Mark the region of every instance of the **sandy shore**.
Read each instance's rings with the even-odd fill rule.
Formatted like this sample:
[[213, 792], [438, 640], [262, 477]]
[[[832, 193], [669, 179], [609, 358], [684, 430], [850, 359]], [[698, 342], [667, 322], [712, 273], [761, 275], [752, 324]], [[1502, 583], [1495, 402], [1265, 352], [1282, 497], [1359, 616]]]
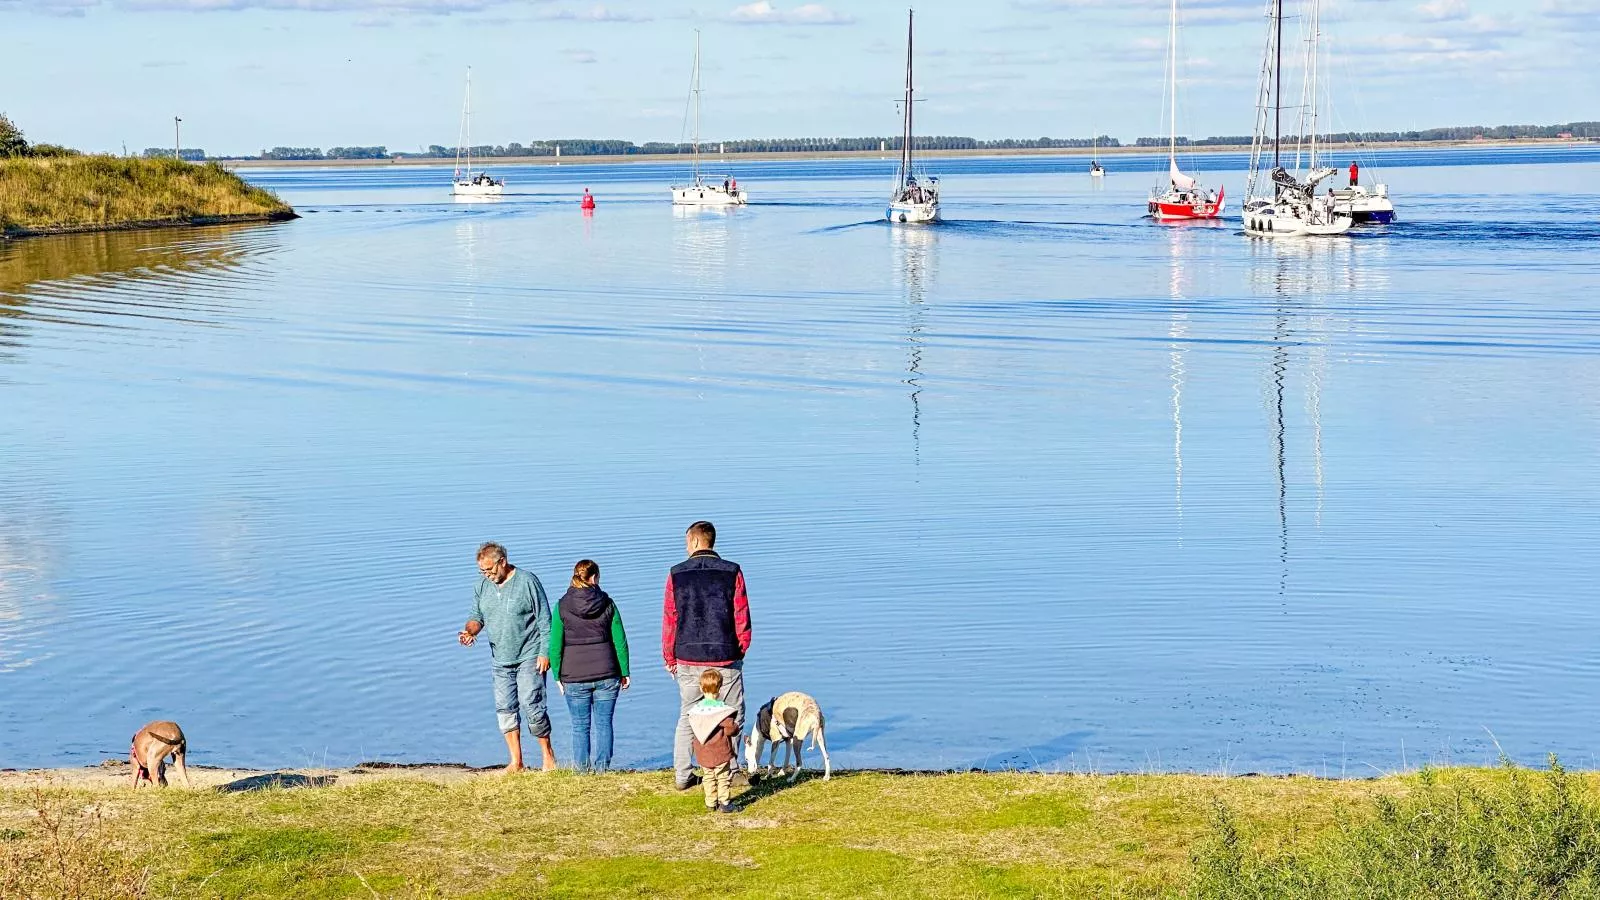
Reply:
[[[687, 154], [633, 154], [629, 155], [585, 155], [521, 157], [495, 157], [478, 160], [480, 167], [491, 169], [512, 165], [607, 165], [641, 163], [688, 162]], [[1445, 142], [1441, 141], [1368, 144], [1326, 144], [1323, 148], [1335, 153], [1356, 149], [1367, 151], [1397, 149], [1487, 149], [1514, 147], [1563, 147], [1595, 143], [1585, 140], [1543, 139]], [[808, 161], [897, 158], [897, 152], [867, 151], [760, 152], [725, 154], [705, 153], [701, 165], [715, 169], [716, 165], [758, 161]], [[454, 166], [454, 158], [413, 158], [398, 159], [314, 160], [271, 160], [251, 159], [217, 160], [226, 168], [423, 166]], [[1047, 156], [1089, 159], [1096, 152], [1088, 148], [1018, 148], [975, 150], [919, 150], [917, 155], [922, 158], [1007, 157]], [[1100, 157], [1160, 154], [1164, 147], [1100, 147], [1097, 152]], [[1184, 146], [1182, 153], [1228, 153], [1249, 152], [1250, 145]]]

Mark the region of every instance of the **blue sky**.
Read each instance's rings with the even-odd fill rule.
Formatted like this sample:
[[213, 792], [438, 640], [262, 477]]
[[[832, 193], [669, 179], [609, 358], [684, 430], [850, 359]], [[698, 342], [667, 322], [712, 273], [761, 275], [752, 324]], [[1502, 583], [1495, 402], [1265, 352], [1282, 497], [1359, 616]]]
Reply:
[[[681, 134], [695, 27], [703, 31], [706, 138], [888, 134], [896, 131], [906, 6], [882, 0], [605, 0], [0, 0], [0, 30], [10, 75], [0, 87], [0, 106], [35, 139], [101, 150], [168, 145], [174, 114], [185, 118], [185, 145], [244, 155], [272, 145], [321, 146], [381, 144], [399, 150], [455, 141], [465, 68], [474, 67], [475, 142], [490, 144], [573, 136], [675, 141]], [[1593, 46], [1600, 38], [1600, 0], [1325, 0], [1324, 23], [1333, 58], [1329, 125], [1336, 129], [1403, 129], [1455, 124], [1545, 123], [1600, 117]], [[1094, 129], [1124, 139], [1161, 133], [1167, 0], [922, 0], [918, 5], [919, 132], [978, 136], [1086, 136]], [[1265, 26], [1263, 0], [1183, 0], [1180, 130], [1197, 135], [1249, 133]]]

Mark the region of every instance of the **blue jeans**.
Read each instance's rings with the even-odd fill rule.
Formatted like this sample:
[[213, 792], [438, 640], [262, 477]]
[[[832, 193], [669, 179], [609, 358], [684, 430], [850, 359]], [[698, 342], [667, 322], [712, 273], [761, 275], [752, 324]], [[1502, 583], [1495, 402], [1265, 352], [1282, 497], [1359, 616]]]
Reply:
[[502, 733], [517, 732], [524, 721], [533, 737], [538, 738], [548, 737], [552, 730], [546, 708], [544, 675], [538, 672], [535, 658], [515, 665], [492, 665], [493, 683], [498, 723]]
[[[622, 687], [619, 679], [612, 678], [595, 681], [564, 684], [565, 697], [572, 724], [574, 768], [578, 771], [604, 772], [609, 769], [613, 750], [613, 712]], [[591, 766], [591, 721], [593, 725], [593, 765]]]

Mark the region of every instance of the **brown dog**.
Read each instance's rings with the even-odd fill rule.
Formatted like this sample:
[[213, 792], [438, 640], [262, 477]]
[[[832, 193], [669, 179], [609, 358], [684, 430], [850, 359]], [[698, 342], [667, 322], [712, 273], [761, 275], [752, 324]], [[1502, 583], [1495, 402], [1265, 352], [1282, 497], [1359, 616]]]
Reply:
[[167, 786], [165, 771], [167, 757], [172, 757], [174, 765], [186, 789], [191, 786], [185, 767], [186, 740], [182, 730], [174, 721], [155, 721], [145, 725], [133, 736], [130, 757], [133, 768], [133, 788], [139, 787], [141, 778], [161, 787]]

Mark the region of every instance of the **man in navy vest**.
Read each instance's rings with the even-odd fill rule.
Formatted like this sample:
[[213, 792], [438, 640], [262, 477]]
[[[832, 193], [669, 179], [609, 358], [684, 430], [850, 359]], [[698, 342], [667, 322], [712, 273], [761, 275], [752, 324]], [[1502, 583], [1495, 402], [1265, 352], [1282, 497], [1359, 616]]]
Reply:
[[662, 637], [664, 665], [679, 685], [681, 707], [674, 745], [675, 783], [680, 790], [695, 786], [688, 710], [702, 698], [699, 678], [706, 669], [717, 669], [723, 678], [719, 699], [736, 708], [735, 719], [742, 729], [745, 711], [742, 665], [751, 640], [751, 624], [744, 579], [738, 564], [723, 559], [714, 551], [715, 529], [711, 522], [699, 521], [689, 526], [685, 536], [688, 559], [672, 568], [665, 589]]

